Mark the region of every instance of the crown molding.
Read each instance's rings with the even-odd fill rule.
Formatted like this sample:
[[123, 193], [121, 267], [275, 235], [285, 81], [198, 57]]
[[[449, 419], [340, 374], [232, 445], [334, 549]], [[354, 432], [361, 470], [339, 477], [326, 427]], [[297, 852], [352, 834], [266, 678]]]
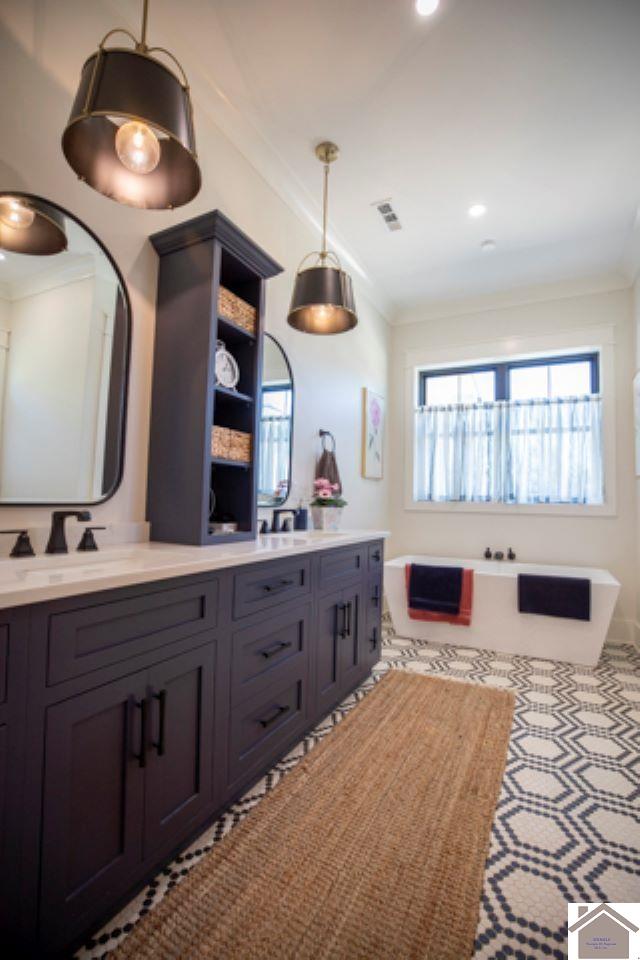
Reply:
[[543, 284], [515, 289], [459, 300], [441, 301], [404, 309], [395, 314], [392, 320], [393, 326], [402, 326], [429, 321], [437, 321], [533, 304], [623, 290], [630, 288], [630, 282], [625, 273], [612, 272], [607, 274], [578, 278], [551, 284]]
[[94, 259], [89, 255], [78, 258], [73, 262], [67, 263], [62, 267], [58, 265], [40, 273], [4, 284], [7, 294], [7, 300], [14, 301], [41, 294], [50, 290], [60, 288], [66, 285], [95, 277]]

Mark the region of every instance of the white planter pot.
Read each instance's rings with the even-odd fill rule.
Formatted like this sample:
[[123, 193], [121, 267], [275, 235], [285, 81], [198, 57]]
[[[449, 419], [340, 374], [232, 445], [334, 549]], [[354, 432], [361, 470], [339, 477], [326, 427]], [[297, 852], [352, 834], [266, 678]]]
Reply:
[[320, 530], [337, 532], [340, 528], [341, 517], [343, 511], [343, 507], [322, 507], [314, 506], [311, 508], [314, 530]]

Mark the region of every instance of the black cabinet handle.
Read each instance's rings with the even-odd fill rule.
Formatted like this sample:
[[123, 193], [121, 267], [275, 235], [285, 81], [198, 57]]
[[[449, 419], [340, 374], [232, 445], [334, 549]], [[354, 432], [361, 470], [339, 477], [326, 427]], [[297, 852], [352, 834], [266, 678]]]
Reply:
[[380, 562], [381, 558], [381, 550], [377, 549], [373, 551], [372, 555], [372, 559], [376, 562]]
[[267, 660], [283, 650], [292, 646], [292, 641], [280, 641], [267, 648], [262, 649], [259, 653]]
[[372, 631], [372, 635], [370, 639], [371, 649], [372, 651], [376, 649], [378, 644], [378, 630], [375, 626]]
[[352, 602], [350, 601], [346, 604], [345, 619], [345, 624], [344, 637], [351, 637], [352, 625]]
[[147, 735], [148, 725], [148, 712], [149, 702], [145, 697], [142, 701], [136, 702], [135, 706], [141, 711], [140, 732], [140, 748], [139, 753], [135, 754], [140, 768], [146, 768], [146, 762]]
[[[336, 615], [335, 636], [338, 638], [344, 639], [346, 635], [346, 604], [342, 603], [338, 603], [336, 606]], [[339, 614], [343, 614], [340, 627], [338, 624]]]
[[290, 586], [294, 586], [294, 580], [288, 579], [284, 579], [274, 584], [267, 584], [263, 585], [263, 591], [267, 593], [273, 593], [278, 592]]
[[267, 728], [270, 726], [283, 715], [289, 712], [291, 708], [288, 704], [285, 706], [280, 706], [276, 707], [275, 711], [270, 717], [258, 720], [258, 722], [263, 728]]
[[158, 700], [159, 704], [159, 733], [158, 740], [153, 743], [156, 748], [158, 757], [164, 756], [166, 748], [166, 716], [167, 690], [163, 689], [160, 693], [154, 694], [154, 698]]
[[373, 589], [372, 602], [373, 606], [378, 607], [380, 600], [380, 587], [376, 584]]

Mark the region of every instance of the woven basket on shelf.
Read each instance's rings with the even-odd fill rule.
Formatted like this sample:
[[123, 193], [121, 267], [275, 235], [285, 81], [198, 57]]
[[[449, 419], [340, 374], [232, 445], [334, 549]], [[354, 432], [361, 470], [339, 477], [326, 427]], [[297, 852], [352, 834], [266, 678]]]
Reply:
[[247, 303], [239, 297], [220, 285], [218, 296], [218, 311], [219, 315], [239, 326], [251, 334], [255, 334], [257, 313], [256, 308]]
[[219, 426], [213, 426], [212, 433], [211, 452], [213, 457], [240, 462], [249, 462], [251, 458], [251, 434]]

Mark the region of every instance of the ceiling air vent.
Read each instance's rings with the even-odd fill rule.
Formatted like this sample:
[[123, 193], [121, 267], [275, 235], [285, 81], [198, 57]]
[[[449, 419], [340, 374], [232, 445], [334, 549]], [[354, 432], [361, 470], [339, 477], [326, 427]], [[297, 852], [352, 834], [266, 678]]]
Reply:
[[402, 225], [391, 203], [390, 199], [380, 201], [376, 201], [373, 205], [378, 211], [387, 227], [391, 231], [397, 231], [402, 229]]

